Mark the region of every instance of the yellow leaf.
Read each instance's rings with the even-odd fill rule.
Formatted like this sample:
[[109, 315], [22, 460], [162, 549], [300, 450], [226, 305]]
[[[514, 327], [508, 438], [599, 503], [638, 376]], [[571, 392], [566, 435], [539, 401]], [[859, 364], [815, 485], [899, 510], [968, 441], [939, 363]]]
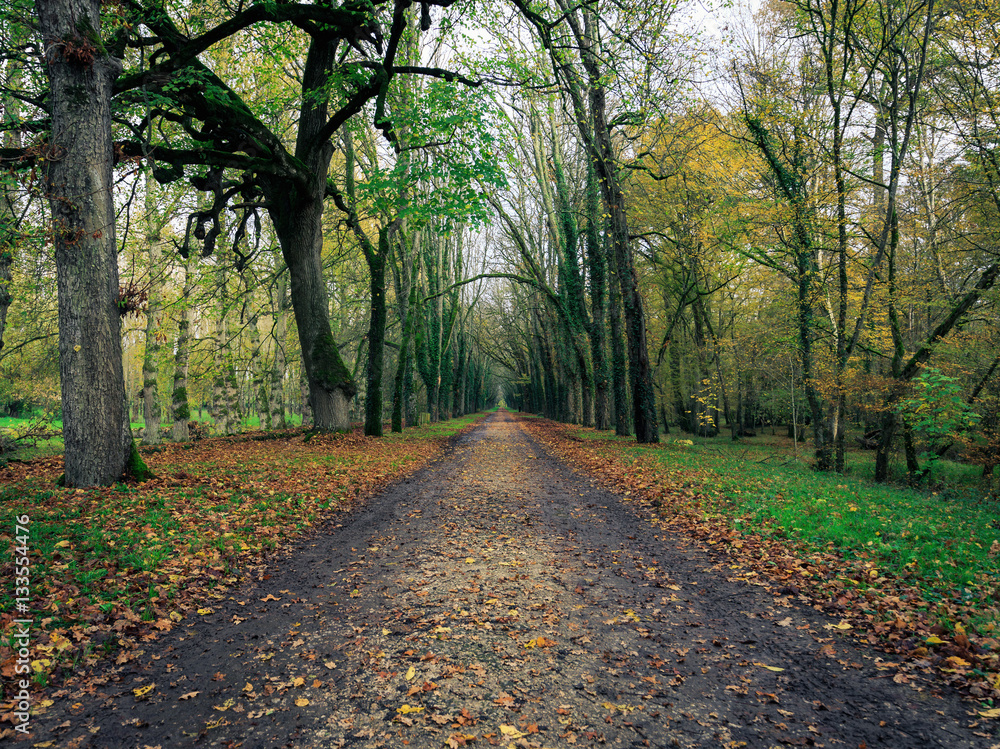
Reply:
[[1000, 708], [993, 708], [985, 711], [980, 711], [979, 714], [982, 717], [990, 719], [1000, 719]]
[[70, 546], [71, 545], [70, 541], [66, 540], [63, 540], [55, 544], [55, 547], [60, 548], [65, 548]]
[[51, 665], [51, 661], [45, 658], [31, 661], [31, 667], [35, 673], [40, 673], [47, 672], [49, 667]]
[[155, 684], [148, 684], [148, 685], [141, 687], [133, 689], [133, 692], [136, 698], [141, 698], [147, 695], [155, 688]]
[[940, 638], [936, 636], [932, 635], [925, 640], [926, 644], [936, 645], [945, 643], [945, 641]]
[[411, 665], [406, 673], [405, 678], [408, 682], [415, 678], [415, 667]]
[[407, 704], [403, 704], [401, 707], [397, 708], [396, 712], [404, 715], [412, 713], [417, 713], [423, 711], [425, 707], [419, 707], [411, 706]]
[[295, 700], [296, 706], [300, 707], [304, 707], [310, 704], [308, 699], [304, 698], [299, 698]]
[[218, 706], [213, 706], [213, 709], [218, 711], [223, 712], [227, 710], [232, 707], [235, 703], [235, 699], [231, 698], [225, 701], [222, 705]]
[[780, 667], [776, 667], [770, 666], [760, 662], [754, 662], [754, 665], [761, 667], [773, 672], [782, 672], [786, 669]]
[[383, 636], [387, 636], [391, 634], [391, 632], [389, 629], [383, 628], [382, 630], [382, 634]]
[[500, 725], [501, 734], [506, 737], [513, 739], [520, 738], [528, 734], [523, 733], [513, 726], [509, 725]]
[[168, 617], [173, 621], [178, 622], [183, 619], [183, 615], [176, 611], [171, 611]]
[[209, 608], [201, 608], [196, 611], [200, 615], [208, 615], [214, 613], [213, 609]]
[[305, 677], [296, 677], [292, 683], [294, 687], [302, 687], [305, 683]]
[[255, 690], [254, 689], [251, 683], [247, 682], [242, 690], [247, 693], [251, 693]]

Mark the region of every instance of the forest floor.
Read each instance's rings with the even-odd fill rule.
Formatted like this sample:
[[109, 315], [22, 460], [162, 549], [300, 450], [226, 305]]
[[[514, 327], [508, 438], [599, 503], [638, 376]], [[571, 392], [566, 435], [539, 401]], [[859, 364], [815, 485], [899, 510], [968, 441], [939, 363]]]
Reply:
[[188, 619], [146, 646], [144, 655], [69, 678], [33, 723], [28, 745], [40, 747], [476, 747], [672, 747], [1000, 747], [999, 723], [931, 674], [900, 670], [901, 659], [856, 641], [842, 618], [817, 611], [806, 596], [755, 577], [694, 534], [671, 528], [651, 502], [613, 493], [591, 475], [572, 468], [537, 439], [545, 430], [502, 411], [454, 439], [444, 456], [338, 519], [338, 526], [317, 532], [212, 603], [211, 612]]

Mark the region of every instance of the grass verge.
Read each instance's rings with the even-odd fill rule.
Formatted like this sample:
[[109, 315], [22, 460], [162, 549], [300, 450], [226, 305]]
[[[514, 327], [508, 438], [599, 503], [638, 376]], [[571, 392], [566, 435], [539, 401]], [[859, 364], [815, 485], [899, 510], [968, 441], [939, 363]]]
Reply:
[[560, 455], [612, 482], [619, 490], [646, 501], [664, 524], [696, 538], [737, 561], [749, 582], [767, 581], [776, 590], [807, 594], [810, 603], [841, 619], [843, 626], [866, 641], [911, 656], [910, 662], [932, 671], [991, 706], [1000, 699], [1000, 530], [995, 502], [971, 498], [967, 492], [947, 494], [874, 484], [859, 475], [822, 474], [766, 448], [680, 438], [648, 447], [592, 430], [532, 420], [526, 426]]

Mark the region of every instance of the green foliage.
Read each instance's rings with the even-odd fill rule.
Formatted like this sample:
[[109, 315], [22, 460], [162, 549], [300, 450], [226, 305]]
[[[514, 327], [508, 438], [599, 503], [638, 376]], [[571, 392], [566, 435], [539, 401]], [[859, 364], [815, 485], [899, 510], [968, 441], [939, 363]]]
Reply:
[[962, 386], [957, 379], [944, 374], [936, 368], [927, 366], [923, 368], [918, 376], [913, 380], [911, 394], [897, 404], [896, 411], [905, 418], [913, 430], [926, 436], [932, 444], [954, 440], [959, 434], [975, 427], [981, 418], [962, 397]]
[[[407, 148], [418, 153], [417, 157], [397, 160], [391, 169], [372, 170], [356, 187], [358, 200], [373, 206], [377, 212], [408, 218], [413, 228], [419, 228], [433, 219], [441, 219], [450, 227], [460, 224], [480, 225], [488, 222], [490, 213], [482, 189], [506, 186], [506, 179], [490, 122], [495, 118], [495, 106], [483, 90], [440, 79], [431, 79], [419, 94], [402, 100], [391, 114], [397, 128], [405, 124], [407, 132]], [[403, 205], [398, 205], [401, 185], [428, 187]]]

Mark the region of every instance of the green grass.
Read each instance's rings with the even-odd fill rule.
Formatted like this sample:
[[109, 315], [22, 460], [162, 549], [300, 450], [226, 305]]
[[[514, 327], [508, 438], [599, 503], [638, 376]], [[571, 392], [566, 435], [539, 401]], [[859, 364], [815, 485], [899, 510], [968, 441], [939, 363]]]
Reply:
[[[670, 479], [703, 495], [702, 510], [707, 517], [726, 518], [742, 532], [754, 531], [795, 540], [811, 550], [837, 552], [845, 558], [872, 561], [878, 574], [914, 580], [927, 592], [930, 602], [946, 599], [957, 602], [970, 596], [969, 589], [991, 589], [1000, 577], [1000, 555], [989, 556], [992, 543], [1000, 539], [997, 501], [987, 499], [975, 468], [940, 460], [928, 489], [872, 483], [871, 453], [849, 453], [846, 474], [819, 473], [808, 466], [810, 449], [803, 444], [796, 457], [775, 439], [748, 439], [734, 444], [727, 438], [705, 439], [667, 436], [661, 446], [643, 446], [588, 429], [577, 434], [584, 439], [613, 441], [626, 461], [630, 455], [641, 454], [657, 461]], [[996, 610], [983, 613], [985, 619], [998, 619]]]
[[441, 421], [421, 426], [416, 426], [405, 429], [404, 434], [408, 433], [412, 430], [414, 435], [419, 436], [446, 437], [451, 436], [467, 426], [482, 418], [486, 413], [471, 414], [453, 419]]
[[[7, 458], [15, 458], [21, 460], [28, 460], [62, 454], [64, 450], [64, 443], [61, 436], [43, 440], [33, 440], [34, 444], [23, 443], [13, 452], [0, 457], [0, 460]], [[15, 434], [31, 425], [35, 419], [24, 418], [0, 417], [0, 434]], [[255, 415], [243, 420], [242, 429], [246, 431], [255, 431], [260, 429], [260, 418]], [[191, 420], [204, 423], [211, 423], [211, 416], [207, 410], [192, 411]], [[301, 426], [302, 418], [300, 414], [289, 414], [286, 419], [290, 427]], [[62, 429], [62, 420], [51, 420], [46, 426], [57, 431]], [[133, 433], [144, 428], [145, 422], [141, 420], [130, 423]]]

